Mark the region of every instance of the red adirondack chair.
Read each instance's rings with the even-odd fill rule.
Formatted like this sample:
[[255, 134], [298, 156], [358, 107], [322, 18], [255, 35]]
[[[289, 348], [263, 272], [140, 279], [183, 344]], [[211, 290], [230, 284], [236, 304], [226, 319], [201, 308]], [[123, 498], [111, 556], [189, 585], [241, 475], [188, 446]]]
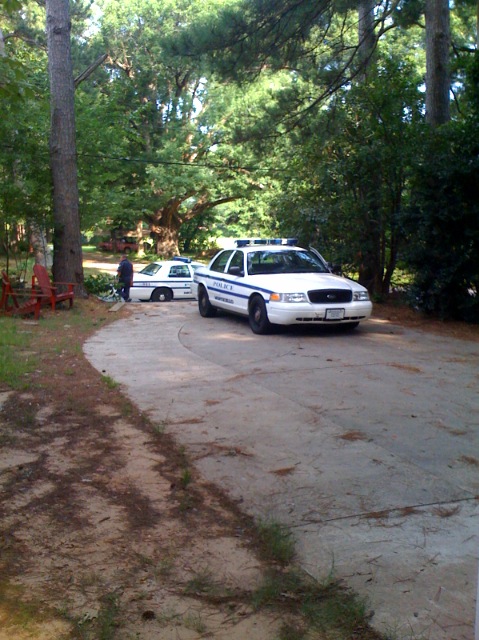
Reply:
[[[56, 304], [67, 300], [69, 301], [69, 307], [71, 308], [73, 304], [74, 292], [74, 283], [51, 282], [47, 269], [43, 265], [37, 264], [33, 266], [32, 290], [36, 285], [35, 279], [36, 280], [43, 296], [42, 295], [43, 304], [50, 304], [53, 310], [55, 310]], [[61, 291], [57, 290], [59, 286], [67, 288]]]
[[39, 319], [43, 296], [40, 292], [30, 292], [14, 290], [8, 277], [7, 273], [2, 271], [2, 292], [0, 300], [0, 310], [9, 315], [27, 315], [34, 314], [35, 320]]

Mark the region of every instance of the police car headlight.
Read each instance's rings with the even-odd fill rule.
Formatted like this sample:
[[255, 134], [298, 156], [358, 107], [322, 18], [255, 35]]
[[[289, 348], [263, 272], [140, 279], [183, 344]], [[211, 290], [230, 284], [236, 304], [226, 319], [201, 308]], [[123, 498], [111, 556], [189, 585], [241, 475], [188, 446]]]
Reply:
[[270, 301], [274, 301], [288, 303], [299, 303], [308, 302], [308, 299], [305, 293], [274, 293], [270, 295]]
[[357, 291], [353, 293], [353, 301], [368, 301], [369, 299], [369, 293], [366, 291]]

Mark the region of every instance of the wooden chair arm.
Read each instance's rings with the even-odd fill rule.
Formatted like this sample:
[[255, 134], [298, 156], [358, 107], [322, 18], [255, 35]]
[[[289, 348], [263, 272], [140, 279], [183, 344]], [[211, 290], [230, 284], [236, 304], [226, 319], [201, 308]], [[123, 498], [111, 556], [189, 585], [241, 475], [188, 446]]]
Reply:
[[47, 299], [51, 296], [44, 294], [40, 291], [34, 290], [27, 290], [23, 289], [19, 290], [11, 289], [7, 292], [7, 296], [10, 296], [25, 299]]

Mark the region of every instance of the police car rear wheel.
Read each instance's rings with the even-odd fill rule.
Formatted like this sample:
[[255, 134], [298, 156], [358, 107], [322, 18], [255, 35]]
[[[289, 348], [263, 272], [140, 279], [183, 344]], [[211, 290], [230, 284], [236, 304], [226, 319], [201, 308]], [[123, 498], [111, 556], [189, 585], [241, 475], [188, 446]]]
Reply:
[[173, 298], [173, 294], [171, 290], [167, 288], [163, 287], [162, 288], [158, 288], [153, 291], [150, 299], [154, 302], [170, 302]]
[[249, 306], [249, 323], [252, 330], [255, 334], [266, 334], [271, 332], [272, 326], [267, 315], [266, 305], [262, 297], [256, 294], [252, 299]]
[[208, 294], [204, 286], [200, 286], [198, 293], [198, 304], [200, 315], [203, 317], [213, 317], [217, 314], [217, 309], [211, 305]]

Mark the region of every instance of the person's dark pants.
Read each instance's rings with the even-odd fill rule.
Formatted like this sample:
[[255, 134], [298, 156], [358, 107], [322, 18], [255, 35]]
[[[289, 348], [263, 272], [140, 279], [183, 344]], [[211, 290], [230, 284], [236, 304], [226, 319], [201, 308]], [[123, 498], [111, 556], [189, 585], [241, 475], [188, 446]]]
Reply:
[[120, 296], [127, 302], [130, 298], [130, 284], [123, 283], [119, 282], [119, 287], [117, 291]]

